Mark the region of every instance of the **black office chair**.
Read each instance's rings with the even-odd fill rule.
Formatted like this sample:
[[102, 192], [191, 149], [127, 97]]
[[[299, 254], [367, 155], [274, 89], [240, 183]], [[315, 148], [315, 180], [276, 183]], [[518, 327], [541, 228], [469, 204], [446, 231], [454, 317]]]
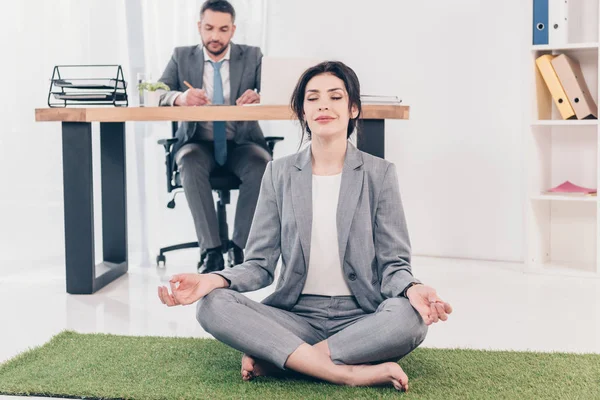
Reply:
[[[211, 174], [209, 178], [212, 189], [218, 193], [219, 199], [216, 206], [219, 235], [221, 240], [223, 253], [228, 253], [228, 266], [233, 266], [233, 255], [229, 245], [230, 242], [226, 211], [226, 205], [230, 203], [230, 191], [239, 189], [240, 181], [238, 177], [224, 167], [218, 167]], [[175, 208], [175, 196], [183, 190], [181, 183], [180, 173], [174, 160], [174, 155], [172, 152], [172, 146], [178, 141], [175, 137], [178, 126], [178, 122], [172, 122], [172, 137], [167, 139], [162, 139], [157, 142], [165, 148], [165, 156], [167, 188], [168, 193], [172, 194], [171, 200], [167, 203], [167, 207], [171, 209]], [[156, 260], [158, 266], [161, 261], [166, 265], [166, 258], [165, 253], [182, 249], [199, 248], [199, 242], [191, 242], [183, 243], [161, 248]], [[277, 142], [282, 141], [284, 137], [265, 137], [271, 156], [273, 155], [274, 148]], [[199, 269], [204, 260], [206, 254], [203, 250], [198, 266]]]

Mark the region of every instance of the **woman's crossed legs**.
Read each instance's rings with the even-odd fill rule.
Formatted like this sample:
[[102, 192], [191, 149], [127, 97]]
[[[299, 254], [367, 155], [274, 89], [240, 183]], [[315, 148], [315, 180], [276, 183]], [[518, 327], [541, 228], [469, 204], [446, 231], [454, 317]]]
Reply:
[[[312, 298], [309, 307], [296, 307], [291, 311], [283, 310], [250, 300], [245, 296], [229, 289], [216, 289], [198, 302], [197, 318], [203, 328], [218, 340], [244, 353], [242, 364], [242, 376], [246, 381], [257, 376], [288, 369], [336, 384], [355, 386], [370, 386], [390, 383], [398, 390], [408, 390], [408, 378], [396, 362], [383, 362], [387, 360], [397, 360], [414, 350], [425, 338], [427, 327], [407, 299], [401, 298], [388, 299], [381, 304], [375, 313], [365, 314], [361, 311], [346, 319], [343, 312], [335, 316], [335, 307], [327, 308], [328, 304], [318, 296]], [[312, 318], [305, 312], [311, 309], [327, 312], [319, 318]]]

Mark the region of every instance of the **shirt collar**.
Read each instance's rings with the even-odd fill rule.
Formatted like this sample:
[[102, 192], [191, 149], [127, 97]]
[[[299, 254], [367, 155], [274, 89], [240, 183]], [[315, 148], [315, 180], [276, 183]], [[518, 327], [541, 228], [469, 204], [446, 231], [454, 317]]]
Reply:
[[[231, 48], [231, 44], [229, 44], [226, 52], [225, 55], [220, 61], [224, 61], [225, 60], [229, 61], [230, 59]], [[212, 61], [212, 60], [209, 55], [208, 52], [204, 46], [202, 46], [202, 49], [204, 57], [205, 62]]]

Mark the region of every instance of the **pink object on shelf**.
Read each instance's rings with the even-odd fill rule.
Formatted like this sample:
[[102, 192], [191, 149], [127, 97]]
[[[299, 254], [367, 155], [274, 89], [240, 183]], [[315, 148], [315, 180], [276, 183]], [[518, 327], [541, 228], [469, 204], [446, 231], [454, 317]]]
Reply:
[[548, 192], [555, 193], [574, 193], [589, 194], [593, 194], [597, 192], [597, 189], [593, 189], [581, 187], [574, 184], [569, 181], [566, 181], [560, 185], [548, 190]]

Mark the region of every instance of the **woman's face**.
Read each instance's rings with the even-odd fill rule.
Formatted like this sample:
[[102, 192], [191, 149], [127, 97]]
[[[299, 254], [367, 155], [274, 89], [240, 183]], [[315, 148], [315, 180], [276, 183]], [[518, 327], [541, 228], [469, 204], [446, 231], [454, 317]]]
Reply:
[[319, 138], [330, 139], [340, 135], [345, 138], [347, 134], [348, 123], [350, 118], [356, 118], [358, 111], [354, 106], [351, 114], [349, 110], [349, 97], [343, 81], [337, 77], [328, 73], [315, 76], [307, 83], [304, 100], [304, 117], [311, 131], [312, 139]]

